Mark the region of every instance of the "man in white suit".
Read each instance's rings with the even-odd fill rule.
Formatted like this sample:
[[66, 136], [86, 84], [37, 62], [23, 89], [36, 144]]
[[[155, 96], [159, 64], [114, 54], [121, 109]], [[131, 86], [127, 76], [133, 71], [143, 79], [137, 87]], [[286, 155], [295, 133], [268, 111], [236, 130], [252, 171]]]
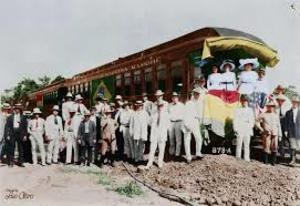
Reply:
[[159, 151], [158, 158], [158, 168], [162, 168], [163, 164], [163, 160], [164, 156], [166, 143], [168, 134], [168, 129], [170, 126], [170, 117], [166, 109], [164, 109], [165, 105], [164, 102], [158, 102], [158, 110], [157, 112], [152, 114], [151, 121], [151, 128], [150, 143], [151, 141], [150, 148], [149, 159], [146, 167], [149, 168], [153, 165], [154, 158], [157, 147], [158, 147]]
[[73, 96], [72, 93], [68, 92], [65, 98], [66, 100], [62, 105], [62, 117], [65, 122], [69, 117], [69, 112], [70, 108], [72, 108], [74, 104], [74, 101], [72, 100]]
[[37, 152], [36, 154], [37, 146], [41, 154], [42, 166], [45, 166], [46, 160], [45, 162], [46, 156], [45, 149], [43, 140], [43, 136], [45, 131], [45, 120], [40, 117], [41, 113], [40, 109], [39, 108], [35, 108], [33, 111], [33, 114], [34, 118], [29, 121], [28, 128], [29, 138], [31, 143], [32, 157], [33, 164], [36, 165], [38, 161], [37, 160]]
[[53, 114], [47, 117], [46, 122], [45, 130], [47, 139], [49, 142], [47, 156], [47, 164], [52, 164], [52, 162], [56, 164], [58, 163], [58, 158], [60, 143], [63, 137], [63, 133], [62, 118], [58, 115], [59, 111], [59, 108], [56, 104], [53, 108]]

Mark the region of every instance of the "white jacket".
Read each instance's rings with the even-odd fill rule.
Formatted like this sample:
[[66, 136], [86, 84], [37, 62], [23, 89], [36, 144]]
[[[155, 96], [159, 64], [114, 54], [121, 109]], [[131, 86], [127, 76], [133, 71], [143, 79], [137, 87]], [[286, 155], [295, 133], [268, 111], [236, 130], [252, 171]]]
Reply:
[[125, 130], [125, 128], [129, 128], [130, 124], [130, 120], [131, 120], [133, 114], [134, 114], [133, 110], [130, 109], [128, 110], [123, 109], [120, 114], [120, 132], [126, 131]]
[[76, 131], [77, 131], [79, 130], [75, 128], [75, 119], [74, 117], [70, 119], [70, 118], [67, 119], [65, 123], [64, 130], [64, 136], [66, 139], [71, 137], [75, 138], [77, 136], [75, 132]]
[[64, 121], [65, 119], [65, 121], [69, 118], [70, 114], [69, 112], [72, 107], [74, 106], [74, 102], [72, 101], [66, 101], [68, 102], [64, 102], [62, 105], [62, 117]]
[[167, 112], [163, 110], [160, 115], [159, 125], [158, 123], [158, 119], [159, 113], [157, 112], [151, 115], [151, 131], [150, 142], [157, 142], [155, 141], [162, 142], [166, 142], [167, 140], [168, 133], [168, 129], [170, 126], [170, 116]]
[[55, 118], [53, 114], [49, 116], [48, 116], [46, 120], [45, 128], [46, 136], [51, 140], [57, 138], [61, 138], [63, 135], [62, 117], [58, 116], [57, 117], [58, 124], [55, 124]]
[[1, 142], [4, 136], [4, 132], [6, 123], [6, 119], [7, 119], [5, 115], [2, 113], [0, 113], [0, 142]]
[[242, 107], [235, 109], [233, 123], [234, 131], [238, 133], [238, 135], [247, 136], [252, 136], [253, 134], [253, 129], [255, 122], [255, 117], [253, 109], [248, 107], [242, 108], [244, 107]]
[[201, 123], [202, 125], [203, 119], [204, 105], [202, 100], [194, 100], [193, 98], [187, 102], [185, 106], [185, 113], [183, 121], [183, 124], [186, 129], [191, 130], [191, 128], [200, 127]]
[[132, 116], [130, 122], [130, 136], [132, 136], [134, 140], [140, 140], [147, 141], [148, 130], [148, 126], [150, 118], [148, 114], [145, 110], [140, 110], [142, 111], [136, 111]]
[[83, 104], [75, 103], [74, 102], [73, 107], [76, 111], [77, 116], [78, 114], [83, 115], [88, 111], [85, 105]]
[[29, 134], [34, 136], [34, 135], [38, 134], [40, 136], [44, 134], [45, 130], [45, 120], [41, 118], [37, 118], [39, 119], [31, 119], [28, 124], [28, 132]]

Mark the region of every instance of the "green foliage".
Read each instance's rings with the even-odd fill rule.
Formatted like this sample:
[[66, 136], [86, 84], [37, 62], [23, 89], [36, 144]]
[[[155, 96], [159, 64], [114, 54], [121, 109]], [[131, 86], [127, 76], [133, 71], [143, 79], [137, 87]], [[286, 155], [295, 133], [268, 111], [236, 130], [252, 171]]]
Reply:
[[294, 96], [298, 96], [299, 97], [300, 96], [298, 92], [296, 91], [296, 87], [291, 85], [289, 85], [289, 86], [285, 88], [285, 95], [290, 99]]
[[45, 75], [46, 76], [40, 77], [38, 79], [40, 83], [39, 84], [40, 89], [42, 87], [44, 87], [50, 84], [51, 78], [50, 77]]
[[125, 184], [115, 188], [114, 191], [121, 195], [122, 195], [132, 198], [136, 196], [140, 196], [144, 194], [144, 193], [140, 186], [135, 183], [136, 182], [131, 181]]
[[65, 79], [63, 76], [59, 75], [58, 76], [54, 78], [51, 82], [51, 84], [62, 81], [62, 80], [66, 80]]

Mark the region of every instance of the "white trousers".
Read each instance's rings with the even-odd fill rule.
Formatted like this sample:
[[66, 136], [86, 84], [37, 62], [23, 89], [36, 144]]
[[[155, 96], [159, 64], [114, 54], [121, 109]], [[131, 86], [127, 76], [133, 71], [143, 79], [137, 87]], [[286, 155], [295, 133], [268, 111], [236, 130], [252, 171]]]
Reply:
[[37, 146], [40, 152], [42, 164], [44, 165], [45, 163], [46, 156], [42, 133], [38, 132], [33, 132], [30, 136], [29, 138], [31, 142], [32, 158], [33, 164], [37, 164]]
[[51, 164], [52, 162], [52, 161], [56, 163], [58, 162], [59, 147], [60, 147], [59, 137], [57, 137], [51, 140], [50, 141], [48, 146], [47, 157], [47, 163]]
[[242, 149], [242, 145], [244, 149], [244, 160], [249, 161], [250, 161], [250, 137], [251, 139], [250, 135], [246, 135], [238, 134], [237, 137], [236, 153], [236, 157], [239, 158], [241, 158]]
[[202, 155], [201, 151], [202, 147], [203, 140], [202, 136], [200, 132], [200, 125], [195, 125], [191, 130], [184, 133], [184, 143], [186, 158], [189, 162], [190, 161], [192, 160], [191, 151], [191, 134], [193, 134], [195, 139], [196, 145], [196, 156], [201, 157]]
[[163, 162], [165, 150], [166, 142], [164, 141], [160, 142], [156, 141], [152, 141], [154, 142], [151, 142], [150, 146], [150, 150], [147, 166], [147, 168], [151, 167], [153, 165], [155, 154], [157, 148], [157, 146], [159, 150], [158, 157], [158, 167], [162, 168], [161, 167], [163, 166]]
[[74, 149], [74, 162], [78, 162], [79, 156], [78, 151], [78, 147], [77, 143], [76, 138], [73, 134], [73, 132], [71, 133], [67, 133], [66, 136], [66, 163], [71, 163], [72, 159], [72, 152]]
[[169, 132], [169, 143], [170, 141], [169, 150], [169, 154], [171, 155], [180, 156], [181, 149], [182, 143], [182, 135], [181, 131], [182, 127], [182, 121], [178, 121], [180, 122], [171, 122], [171, 126]]
[[128, 158], [134, 158], [134, 153], [133, 142], [133, 138], [130, 137], [130, 135], [129, 128], [125, 127], [123, 131], [124, 143], [124, 154], [126, 154]]

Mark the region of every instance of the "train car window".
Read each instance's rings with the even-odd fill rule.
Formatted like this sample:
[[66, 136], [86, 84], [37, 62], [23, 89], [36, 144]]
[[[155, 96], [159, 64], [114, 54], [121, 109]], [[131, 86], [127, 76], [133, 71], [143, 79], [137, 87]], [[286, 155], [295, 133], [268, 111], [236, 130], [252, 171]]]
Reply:
[[120, 74], [118, 75], [116, 75], [116, 94], [122, 94], [122, 75]]
[[131, 90], [131, 73], [129, 72], [127, 73], [125, 73], [124, 76], [124, 83], [125, 89], [124, 87], [125, 91], [125, 96], [130, 96]]
[[157, 73], [158, 89], [159, 89], [163, 91], [165, 91], [166, 87], [166, 65], [164, 64], [162, 64], [158, 66], [157, 69]]
[[145, 92], [148, 94], [152, 94], [153, 92], [153, 79], [152, 68], [150, 67], [151, 68], [146, 68], [144, 72], [145, 84]]
[[172, 91], [180, 92], [182, 88], [183, 80], [183, 66], [181, 61], [178, 61], [171, 63], [171, 68], [172, 84]]
[[135, 95], [141, 95], [142, 91], [141, 76], [141, 70], [137, 70], [139, 71], [135, 71], [134, 74], [134, 83], [135, 91]]

